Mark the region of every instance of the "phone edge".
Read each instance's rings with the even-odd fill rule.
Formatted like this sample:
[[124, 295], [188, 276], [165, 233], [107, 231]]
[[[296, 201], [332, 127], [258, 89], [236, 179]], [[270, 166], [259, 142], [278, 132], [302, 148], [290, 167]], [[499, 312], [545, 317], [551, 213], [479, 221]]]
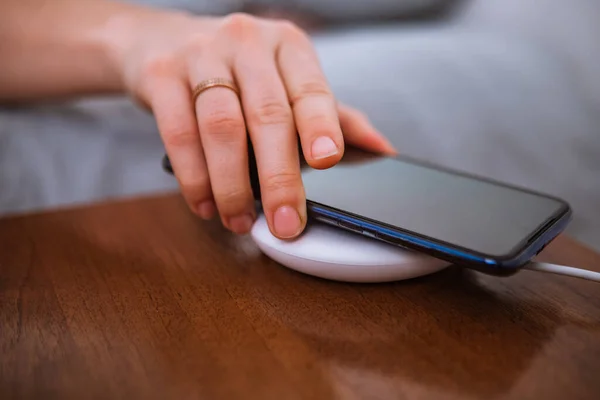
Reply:
[[388, 226], [321, 205], [308, 201], [307, 206], [310, 218], [352, 232], [402, 248], [412, 251], [417, 251], [459, 265], [480, 271], [491, 275], [504, 276], [512, 275], [536, 256], [566, 228], [572, 218], [572, 210], [569, 204], [563, 201], [564, 208], [562, 208], [557, 218], [549, 225], [545, 224], [533, 235], [535, 239], [525, 244], [509, 254], [501, 257], [477, 253], [451, 244], [424, 237], [409, 231], [401, 231]]

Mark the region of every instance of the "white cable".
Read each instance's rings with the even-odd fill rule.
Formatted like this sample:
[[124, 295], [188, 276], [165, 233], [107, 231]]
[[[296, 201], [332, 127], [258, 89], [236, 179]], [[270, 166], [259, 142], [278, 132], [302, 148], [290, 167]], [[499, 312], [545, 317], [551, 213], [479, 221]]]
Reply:
[[572, 267], [565, 266], [546, 263], [537, 262], [533, 262], [523, 267], [526, 269], [542, 272], [557, 274], [562, 275], [584, 279], [597, 282], [600, 282], [600, 273], [588, 270], [585, 270]]

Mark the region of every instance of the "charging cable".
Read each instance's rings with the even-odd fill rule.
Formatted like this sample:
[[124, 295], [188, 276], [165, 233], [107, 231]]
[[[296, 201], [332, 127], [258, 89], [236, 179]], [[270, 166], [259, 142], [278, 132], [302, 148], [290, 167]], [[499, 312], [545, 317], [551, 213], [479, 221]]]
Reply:
[[532, 262], [523, 267], [525, 269], [536, 271], [568, 276], [597, 282], [600, 282], [600, 273], [588, 270], [565, 266], [546, 263], [538, 262]]

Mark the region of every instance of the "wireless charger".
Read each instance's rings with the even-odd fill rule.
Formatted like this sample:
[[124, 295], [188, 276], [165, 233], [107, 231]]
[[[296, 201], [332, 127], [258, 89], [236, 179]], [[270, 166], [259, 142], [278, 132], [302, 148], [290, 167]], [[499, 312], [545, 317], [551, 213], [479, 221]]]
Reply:
[[303, 233], [298, 238], [291, 240], [283, 240], [276, 237], [271, 233], [264, 215], [260, 214], [251, 231], [251, 236], [261, 251], [273, 260], [290, 269], [306, 274], [335, 281], [366, 283], [377, 283], [404, 280], [431, 274], [448, 267], [450, 263], [419, 253], [406, 250], [315, 221], [310, 222]]

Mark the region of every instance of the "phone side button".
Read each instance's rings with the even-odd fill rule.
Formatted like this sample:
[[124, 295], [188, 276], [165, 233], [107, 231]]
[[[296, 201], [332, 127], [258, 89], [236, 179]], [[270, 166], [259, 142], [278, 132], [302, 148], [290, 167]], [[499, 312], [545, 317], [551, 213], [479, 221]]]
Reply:
[[376, 233], [372, 231], [367, 229], [363, 229], [362, 232], [363, 235], [369, 237], [373, 238], [377, 238], [378, 237]]
[[360, 226], [356, 224], [346, 221], [344, 221], [340, 220], [339, 222], [338, 220], [338, 225], [343, 228], [353, 231], [357, 232], [361, 232], [362, 230]]

